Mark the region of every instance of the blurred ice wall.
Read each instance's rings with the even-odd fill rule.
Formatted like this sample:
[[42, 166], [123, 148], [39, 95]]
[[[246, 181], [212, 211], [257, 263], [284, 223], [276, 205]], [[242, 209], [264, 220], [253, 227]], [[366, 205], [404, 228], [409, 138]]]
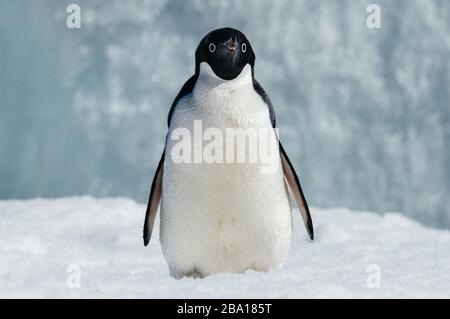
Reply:
[[[282, 139], [300, 175], [307, 198], [313, 206], [339, 206], [377, 211], [400, 211], [428, 225], [450, 229], [450, 0], [335, 1], [231, 0], [212, 1], [34, 0], [0, 1], [0, 198], [52, 197], [82, 194], [101, 196], [130, 196], [142, 202], [147, 200], [151, 180], [161, 152], [166, 131], [166, 118], [171, 102], [186, 79], [193, 73], [195, 48], [204, 34], [218, 27], [231, 26], [242, 30], [249, 38], [256, 52], [256, 76], [271, 97], [276, 110]], [[82, 28], [74, 31], [66, 27], [66, 8], [69, 3], [80, 4], [82, 12]], [[371, 1], [381, 6], [382, 29], [368, 29], [366, 8]]]

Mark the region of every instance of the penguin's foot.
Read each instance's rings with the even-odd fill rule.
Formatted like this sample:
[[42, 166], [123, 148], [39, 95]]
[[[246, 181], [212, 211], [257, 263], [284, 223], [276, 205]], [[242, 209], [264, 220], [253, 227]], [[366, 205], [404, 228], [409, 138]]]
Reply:
[[185, 272], [177, 271], [172, 271], [171, 270], [170, 275], [176, 279], [189, 278], [198, 279], [202, 279], [206, 277], [206, 276], [195, 268], [193, 270]]

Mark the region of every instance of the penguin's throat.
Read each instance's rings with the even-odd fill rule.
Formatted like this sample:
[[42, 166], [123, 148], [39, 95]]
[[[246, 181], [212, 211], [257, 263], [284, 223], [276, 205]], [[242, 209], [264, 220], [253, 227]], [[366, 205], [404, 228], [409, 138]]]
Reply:
[[197, 82], [198, 88], [202, 91], [206, 91], [214, 89], [225, 94], [233, 93], [236, 90], [242, 87], [252, 85], [252, 73], [251, 66], [248, 64], [244, 67], [239, 75], [235, 78], [231, 80], [225, 80], [217, 76], [212, 69], [208, 63], [202, 62], [200, 65], [199, 77]]

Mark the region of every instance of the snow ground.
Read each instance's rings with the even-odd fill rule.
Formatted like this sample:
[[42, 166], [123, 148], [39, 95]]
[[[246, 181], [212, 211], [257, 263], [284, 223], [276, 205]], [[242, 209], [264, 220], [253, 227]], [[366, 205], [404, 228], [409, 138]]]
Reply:
[[[0, 297], [5, 298], [180, 298], [393, 298], [403, 297], [424, 298], [434, 297], [450, 299], [450, 232], [426, 228], [396, 213], [391, 213], [381, 216], [364, 212], [353, 212], [346, 209], [312, 209], [316, 233], [316, 242], [309, 242], [299, 216], [295, 216], [295, 234], [291, 254], [282, 269], [265, 273], [250, 271], [244, 274], [221, 274], [202, 279], [188, 279], [176, 280], [169, 277], [168, 270], [157, 239], [160, 235], [155, 230], [150, 247], [144, 248], [141, 237], [145, 206], [127, 198], [97, 199], [90, 197], [76, 197], [50, 200], [45, 199], [0, 201]], [[72, 264], [80, 264], [81, 276], [81, 288], [68, 288], [66, 282], [69, 275], [66, 268]], [[370, 287], [379, 281], [379, 288]]]

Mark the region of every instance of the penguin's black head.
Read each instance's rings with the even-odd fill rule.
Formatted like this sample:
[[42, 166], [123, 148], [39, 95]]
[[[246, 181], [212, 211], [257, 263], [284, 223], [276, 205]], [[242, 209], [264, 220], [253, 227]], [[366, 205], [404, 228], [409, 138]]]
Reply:
[[252, 69], [252, 74], [255, 61], [255, 55], [251, 46], [244, 34], [237, 30], [232, 28], [221, 28], [213, 31], [207, 34], [201, 41], [196, 51], [196, 73], [198, 74], [201, 62], [206, 62], [218, 77], [224, 80], [231, 80], [237, 77], [242, 71], [246, 64], [250, 65]]

